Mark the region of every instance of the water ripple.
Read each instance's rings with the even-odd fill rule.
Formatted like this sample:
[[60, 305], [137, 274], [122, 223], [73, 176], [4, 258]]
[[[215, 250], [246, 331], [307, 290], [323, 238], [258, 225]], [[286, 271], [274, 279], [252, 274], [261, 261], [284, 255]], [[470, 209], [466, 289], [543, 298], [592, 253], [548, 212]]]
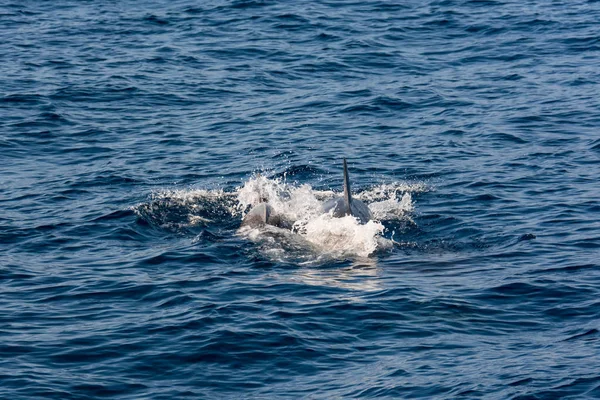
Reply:
[[[1, 9], [0, 51], [11, 59], [0, 65], [0, 141], [2, 169], [0, 176], [0, 379], [1, 398], [360, 398], [364, 397], [493, 398], [600, 397], [598, 322], [600, 277], [597, 169], [600, 158], [598, 83], [600, 9], [596, 1], [522, 3], [502, 0], [454, 0], [396, 3], [385, 2], [221, 0], [204, 4], [153, 0], [145, 5], [61, 0], [57, 2], [6, 3]], [[341, 189], [340, 160], [348, 157], [355, 195], [376, 209], [382, 230], [363, 237], [380, 240], [366, 258], [359, 255], [362, 242], [332, 241], [353, 244], [337, 255], [322, 251], [327, 231], [310, 238], [272, 232], [253, 239], [238, 232], [246, 194], [260, 181], [289, 213], [300, 213]]]

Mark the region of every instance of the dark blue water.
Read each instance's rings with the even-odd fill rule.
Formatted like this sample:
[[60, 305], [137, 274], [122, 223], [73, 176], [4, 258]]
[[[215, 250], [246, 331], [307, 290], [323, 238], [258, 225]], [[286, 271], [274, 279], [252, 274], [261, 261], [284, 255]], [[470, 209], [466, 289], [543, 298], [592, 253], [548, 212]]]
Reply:
[[[0, 3], [0, 399], [351, 398], [447, 398], [538, 399], [600, 397], [600, 23], [599, 1], [296, 1], [138, 1], [11, 1]], [[388, 202], [409, 195], [412, 206], [378, 222], [386, 229], [374, 237], [388, 244], [360, 256], [300, 244], [272, 233], [250, 237], [239, 234], [238, 194], [260, 173], [270, 181], [322, 192], [341, 189], [341, 157], [348, 157], [355, 192], [371, 195], [390, 184], [395, 189]]]

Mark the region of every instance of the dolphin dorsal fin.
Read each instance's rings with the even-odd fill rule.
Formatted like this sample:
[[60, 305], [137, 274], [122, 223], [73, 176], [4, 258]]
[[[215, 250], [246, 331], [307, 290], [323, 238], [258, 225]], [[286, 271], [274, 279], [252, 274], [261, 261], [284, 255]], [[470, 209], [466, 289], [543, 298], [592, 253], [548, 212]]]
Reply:
[[263, 208], [263, 213], [262, 218], [265, 224], [268, 223], [268, 219], [269, 217], [268, 212], [268, 208], [266, 204]]
[[346, 159], [344, 157], [343, 162], [344, 184], [344, 198], [346, 209], [346, 215], [352, 215], [351, 206], [352, 203], [351, 190], [348, 172]]

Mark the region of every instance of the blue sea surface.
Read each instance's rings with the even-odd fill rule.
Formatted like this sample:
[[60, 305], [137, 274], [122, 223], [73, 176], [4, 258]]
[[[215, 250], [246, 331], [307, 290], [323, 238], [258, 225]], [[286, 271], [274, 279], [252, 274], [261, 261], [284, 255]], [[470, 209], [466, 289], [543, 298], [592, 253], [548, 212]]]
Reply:
[[[505, 399], [600, 398], [600, 2], [591, 0], [453, 0], [145, 1], [26, 1], [0, 1], [0, 399], [368, 398]], [[348, 158], [354, 192], [372, 207], [388, 207], [376, 223], [384, 230], [345, 242], [335, 223], [285, 235], [260, 231], [246, 236], [237, 231], [246, 205], [239, 199], [260, 181], [285, 192], [281, 199], [311, 194], [310, 202], [342, 188], [341, 159]], [[367, 244], [377, 247], [351, 252]]]

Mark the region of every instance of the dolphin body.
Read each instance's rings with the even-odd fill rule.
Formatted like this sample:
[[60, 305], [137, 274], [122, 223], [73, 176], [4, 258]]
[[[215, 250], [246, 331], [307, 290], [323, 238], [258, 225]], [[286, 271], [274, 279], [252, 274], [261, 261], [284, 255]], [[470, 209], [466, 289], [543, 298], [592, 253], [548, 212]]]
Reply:
[[277, 225], [280, 219], [278, 215], [275, 214], [272, 206], [265, 202], [261, 202], [256, 206], [249, 211], [245, 216], [242, 221], [241, 226], [260, 226], [268, 224], [273, 225]]
[[332, 215], [339, 218], [350, 215], [356, 218], [362, 224], [366, 224], [372, 217], [370, 210], [366, 204], [359, 200], [352, 198], [346, 159], [344, 158], [343, 162], [344, 182], [344, 192], [343, 196], [326, 201], [323, 206], [323, 210], [326, 214], [332, 212]]
[[251, 228], [260, 227], [266, 225], [270, 225], [282, 228], [291, 229], [291, 224], [274, 211], [273, 207], [265, 202], [261, 202], [249, 211], [243, 219], [240, 227], [253, 227]]

